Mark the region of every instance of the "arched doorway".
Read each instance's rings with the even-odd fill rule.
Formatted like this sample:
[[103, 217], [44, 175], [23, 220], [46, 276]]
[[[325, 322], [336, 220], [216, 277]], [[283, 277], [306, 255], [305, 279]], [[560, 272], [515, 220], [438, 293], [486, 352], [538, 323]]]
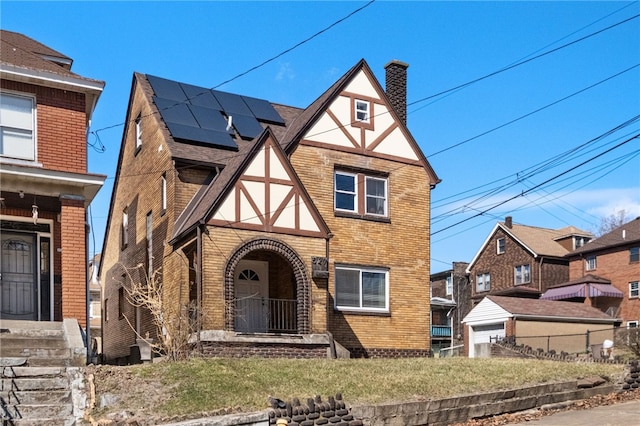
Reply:
[[227, 330], [254, 333], [285, 333], [305, 334], [309, 332], [309, 298], [310, 285], [304, 264], [296, 252], [287, 245], [279, 241], [270, 239], [257, 239], [247, 242], [237, 249], [228, 261], [225, 272], [225, 297], [226, 313], [225, 326]]

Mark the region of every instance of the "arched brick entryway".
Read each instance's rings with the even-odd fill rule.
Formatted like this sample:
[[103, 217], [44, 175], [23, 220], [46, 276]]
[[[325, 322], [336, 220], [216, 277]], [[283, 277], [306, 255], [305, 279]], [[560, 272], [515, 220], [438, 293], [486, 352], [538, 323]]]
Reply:
[[260, 238], [246, 242], [237, 249], [228, 261], [225, 270], [225, 329], [231, 332], [234, 328], [234, 318], [235, 314], [234, 309], [234, 273], [236, 268], [241, 260], [250, 253], [259, 250], [270, 251], [278, 254], [284, 258], [290, 265], [293, 271], [296, 283], [297, 323], [298, 333], [307, 335], [310, 331], [310, 281], [304, 264], [298, 255], [291, 247], [277, 240], [265, 238]]

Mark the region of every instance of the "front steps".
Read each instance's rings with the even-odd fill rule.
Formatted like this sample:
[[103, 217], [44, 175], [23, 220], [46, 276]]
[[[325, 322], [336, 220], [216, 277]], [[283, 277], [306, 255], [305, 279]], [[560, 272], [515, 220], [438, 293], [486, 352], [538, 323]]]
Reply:
[[68, 319], [63, 322], [33, 322], [0, 320], [0, 417], [4, 425], [27, 426], [35, 425], [68, 426], [76, 425], [83, 412], [86, 399], [81, 369], [86, 365], [86, 351], [77, 321]]

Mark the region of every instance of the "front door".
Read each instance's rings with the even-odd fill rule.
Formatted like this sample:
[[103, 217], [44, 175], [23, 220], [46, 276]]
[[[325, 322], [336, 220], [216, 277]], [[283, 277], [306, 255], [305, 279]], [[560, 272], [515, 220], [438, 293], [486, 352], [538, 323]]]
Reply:
[[28, 320], [38, 320], [38, 287], [36, 253], [36, 234], [2, 232], [1, 239], [0, 274], [0, 318], [5, 319]]
[[263, 332], [267, 332], [268, 322], [268, 262], [248, 260], [241, 260], [238, 265], [235, 272], [235, 330], [241, 332], [251, 332], [256, 333]]

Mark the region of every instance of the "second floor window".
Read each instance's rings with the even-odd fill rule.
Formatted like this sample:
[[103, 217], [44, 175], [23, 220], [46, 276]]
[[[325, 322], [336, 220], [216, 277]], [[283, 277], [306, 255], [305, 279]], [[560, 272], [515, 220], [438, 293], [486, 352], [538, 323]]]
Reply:
[[161, 210], [163, 215], [166, 210], [167, 208], [167, 186], [166, 173], [161, 176]]
[[640, 261], [640, 247], [634, 247], [630, 248], [629, 258], [629, 262], [632, 263], [636, 263]]
[[357, 121], [368, 123], [370, 119], [369, 112], [369, 102], [361, 100], [355, 100], [355, 117]]
[[497, 254], [503, 254], [505, 251], [505, 238], [499, 238], [496, 243], [497, 249]]
[[5, 93], [0, 93], [0, 156], [22, 160], [35, 161], [36, 157], [35, 140], [35, 114], [34, 99], [30, 97], [12, 95]]
[[128, 246], [129, 226], [128, 207], [123, 210], [122, 216], [121, 237], [121, 249], [125, 249]]
[[514, 269], [515, 283], [516, 285], [528, 283], [531, 281], [530, 270], [530, 264], [520, 265], [515, 267]]
[[136, 142], [136, 153], [141, 149], [142, 145], [142, 136], [141, 119], [141, 115], [138, 115], [136, 119], [135, 120]]
[[[388, 217], [388, 181], [386, 177], [368, 176], [364, 174], [336, 171], [334, 178], [334, 204], [335, 210], [360, 214]], [[358, 189], [362, 187], [364, 183], [364, 194]]]
[[448, 296], [453, 294], [453, 279], [451, 275], [449, 275], [446, 279], [446, 295]]
[[597, 259], [595, 255], [591, 255], [593, 256], [589, 256], [585, 259], [586, 265], [586, 271], [595, 270], [597, 266]]
[[481, 273], [483, 274], [478, 274], [476, 277], [476, 291], [479, 292], [483, 292], [490, 291], [490, 274], [488, 273]]
[[388, 271], [384, 269], [370, 268], [342, 267], [335, 267], [335, 305], [337, 309], [349, 309], [371, 311], [388, 311]]
[[634, 281], [629, 283], [629, 297], [632, 298], [636, 298], [640, 297], [640, 292], [639, 283], [638, 281]]

